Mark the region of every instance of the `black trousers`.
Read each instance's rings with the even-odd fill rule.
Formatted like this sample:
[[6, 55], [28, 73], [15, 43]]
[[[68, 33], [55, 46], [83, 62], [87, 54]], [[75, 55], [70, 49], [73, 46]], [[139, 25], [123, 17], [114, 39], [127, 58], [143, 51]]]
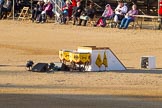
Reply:
[[2, 17], [2, 10], [3, 6], [1, 4], [0, 6], [0, 20]]

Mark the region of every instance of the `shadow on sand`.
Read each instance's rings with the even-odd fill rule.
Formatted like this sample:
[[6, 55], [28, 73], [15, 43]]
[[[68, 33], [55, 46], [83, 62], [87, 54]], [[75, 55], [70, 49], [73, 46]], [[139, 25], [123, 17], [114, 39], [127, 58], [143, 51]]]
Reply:
[[111, 71], [113, 72], [126, 73], [140, 73], [153, 74], [162, 74], [162, 68], [158, 68], [154, 69], [128, 69], [124, 71]]

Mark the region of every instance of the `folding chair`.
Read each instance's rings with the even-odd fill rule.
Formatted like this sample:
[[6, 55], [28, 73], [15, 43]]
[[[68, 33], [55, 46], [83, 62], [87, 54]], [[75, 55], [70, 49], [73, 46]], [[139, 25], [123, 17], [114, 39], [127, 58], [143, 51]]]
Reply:
[[140, 28], [141, 28], [140, 24], [139, 23], [139, 18], [136, 17], [134, 20], [135, 21], [130, 22], [129, 26], [133, 29]]
[[49, 15], [46, 15], [46, 22], [50, 22], [51, 20], [51, 22], [55, 20], [55, 15], [53, 14], [51, 18]]
[[30, 17], [29, 12], [28, 14], [29, 8], [30, 7], [23, 7], [23, 9], [22, 9], [20, 14], [19, 15], [18, 20], [22, 19], [21, 20], [29, 19]]

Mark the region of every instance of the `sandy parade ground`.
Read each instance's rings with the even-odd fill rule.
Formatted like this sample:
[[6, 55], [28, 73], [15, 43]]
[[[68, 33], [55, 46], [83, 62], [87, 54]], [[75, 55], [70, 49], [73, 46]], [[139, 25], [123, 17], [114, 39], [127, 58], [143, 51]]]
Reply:
[[[33, 23], [29, 22], [16, 21], [8, 20], [1, 20], [0, 23], [0, 93], [4, 93], [45, 94], [97, 94], [120, 95], [147, 96], [156, 97], [156, 99], [162, 100], [162, 41], [162, 31], [158, 30], [142, 29], [143, 30], [137, 29], [120, 30], [116, 28], [107, 28], [81, 27], [70, 25], [61, 25], [52, 23], [40, 24]], [[53, 62], [59, 62], [58, 51], [61, 49], [75, 49], [79, 46], [88, 46], [109, 47], [116, 55], [127, 68], [127, 71], [92, 72], [65, 72], [43, 73], [38, 73], [26, 71], [24, 66], [28, 60], [33, 60], [35, 63], [42, 62], [48, 63]], [[156, 56], [156, 69], [151, 70], [147, 69], [140, 69], [140, 60], [141, 56], [150, 56]]]

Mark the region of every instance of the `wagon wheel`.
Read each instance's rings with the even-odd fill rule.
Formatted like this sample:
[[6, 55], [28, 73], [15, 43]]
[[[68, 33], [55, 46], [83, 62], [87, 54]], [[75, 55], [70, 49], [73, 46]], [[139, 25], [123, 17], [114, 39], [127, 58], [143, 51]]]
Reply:
[[84, 67], [80, 67], [79, 71], [81, 72], [85, 72], [85, 68]]
[[70, 67], [70, 71], [76, 70], [76, 63], [72, 61]]
[[84, 71], [87, 70], [88, 70], [89, 62], [85, 62], [84, 65]]
[[82, 67], [80, 63], [79, 65], [79, 71], [81, 72], [85, 72], [85, 65], [83, 66]]
[[84, 71], [88, 70], [88, 68], [89, 62], [85, 62], [85, 64], [84, 62], [82, 67], [81, 65], [83, 64], [79, 64], [79, 71], [82, 72], [86, 72]]

